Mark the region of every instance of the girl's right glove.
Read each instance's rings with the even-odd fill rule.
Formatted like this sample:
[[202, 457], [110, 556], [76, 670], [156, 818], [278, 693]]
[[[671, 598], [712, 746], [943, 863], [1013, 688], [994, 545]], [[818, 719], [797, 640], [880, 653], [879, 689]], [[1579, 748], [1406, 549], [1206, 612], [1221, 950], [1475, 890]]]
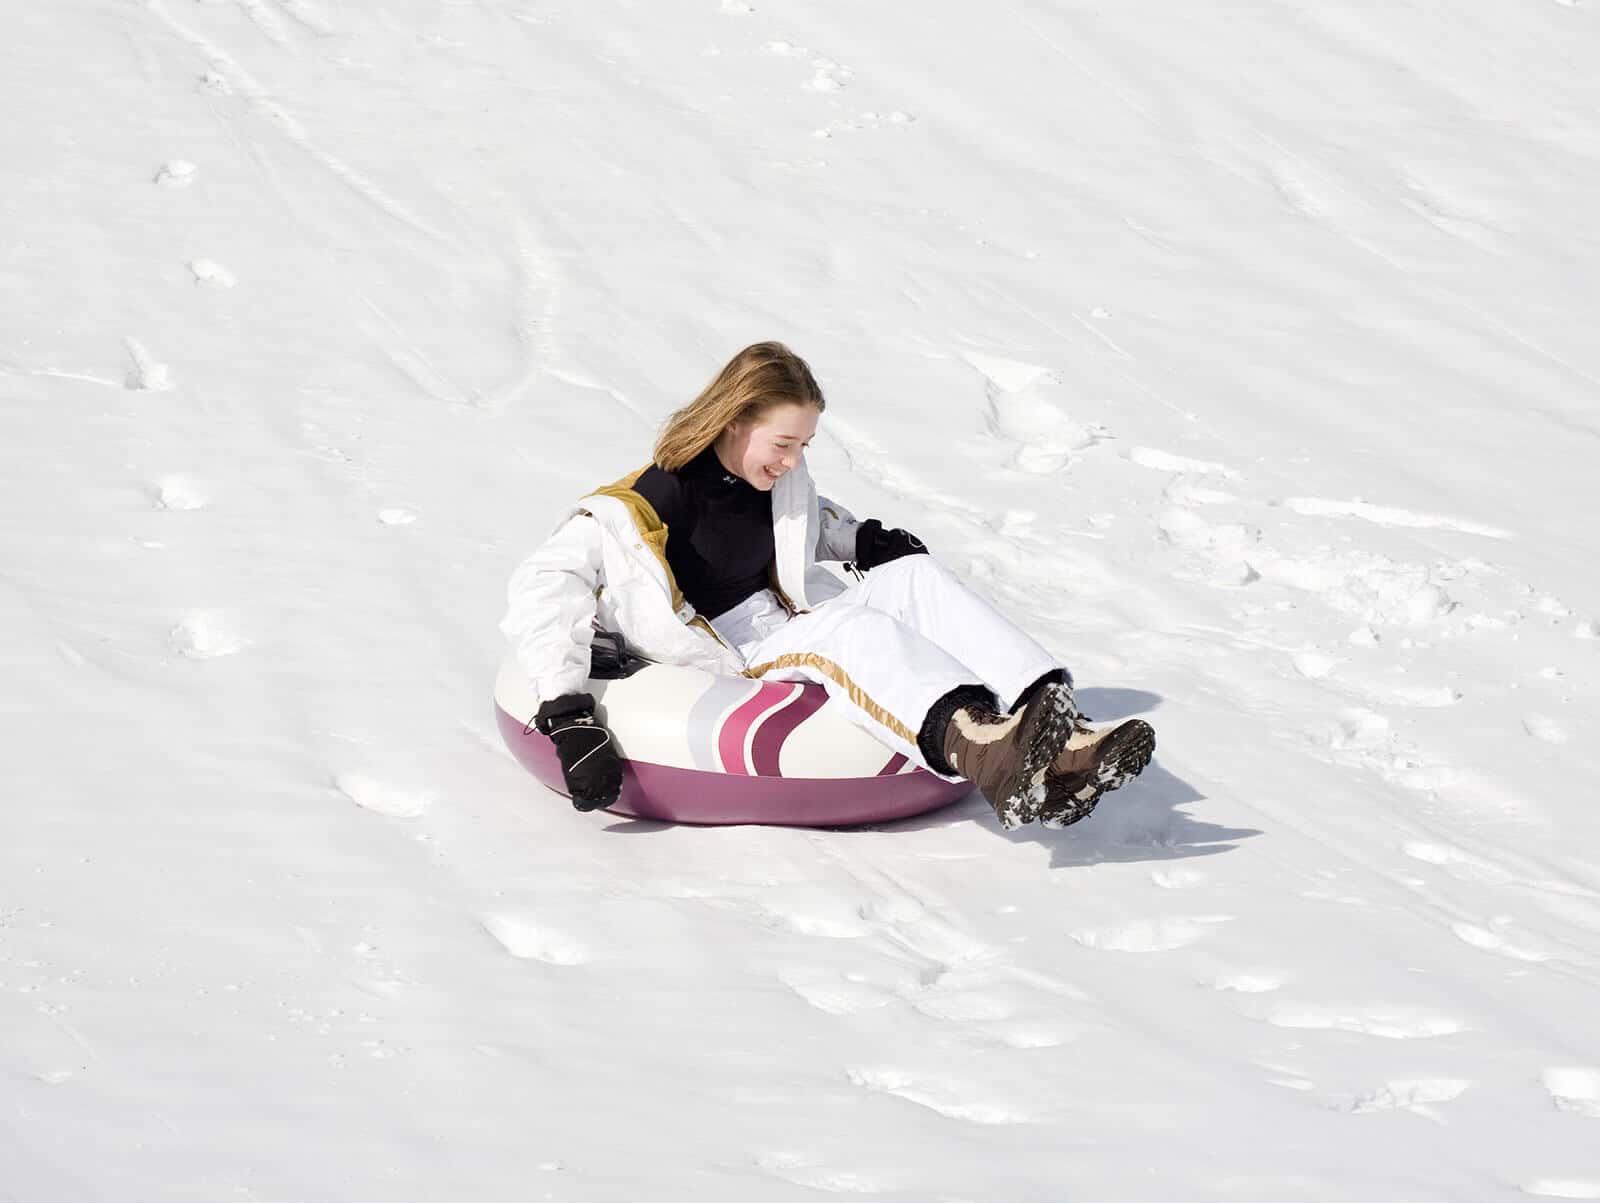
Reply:
[[883, 564], [910, 554], [927, 554], [927, 548], [921, 540], [909, 532], [899, 528], [885, 529], [880, 520], [873, 518], [860, 523], [856, 533], [855, 550], [855, 563], [861, 570], [869, 570]]
[[585, 812], [610, 806], [618, 800], [622, 782], [621, 762], [615, 750], [611, 733], [595, 719], [593, 695], [585, 693], [565, 695], [542, 703], [534, 719], [534, 727], [554, 742], [564, 778], [574, 807]]

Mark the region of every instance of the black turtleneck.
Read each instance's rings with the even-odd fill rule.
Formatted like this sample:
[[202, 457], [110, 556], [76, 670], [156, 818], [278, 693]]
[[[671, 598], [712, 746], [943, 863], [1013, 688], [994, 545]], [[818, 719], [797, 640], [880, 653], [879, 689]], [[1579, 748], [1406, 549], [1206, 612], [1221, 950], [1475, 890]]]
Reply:
[[708, 447], [677, 472], [667, 472], [652, 464], [639, 477], [633, 488], [649, 501], [668, 528], [666, 556], [681, 591], [696, 610], [712, 619], [769, 585], [769, 569], [774, 557], [771, 492], [760, 490], [723, 468], [713, 447]]

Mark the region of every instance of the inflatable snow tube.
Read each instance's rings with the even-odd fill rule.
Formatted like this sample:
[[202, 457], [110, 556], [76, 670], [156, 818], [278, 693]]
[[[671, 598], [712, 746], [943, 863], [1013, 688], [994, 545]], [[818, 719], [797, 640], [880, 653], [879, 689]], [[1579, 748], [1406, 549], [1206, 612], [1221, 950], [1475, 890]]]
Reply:
[[[590, 679], [585, 688], [596, 697], [597, 717], [611, 730], [623, 762], [623, 787], [612, 812], [649, 819], [696, 824], [756, 824], [834, 827], [886, 822], [946, 806], [972, 791], [968, 782], [948, 782], [892, 752], [846, 718], [820, 685], [717, 675], [685, 667], [649, 664], [620, 679]], [[510, 752], [544, 785], [565, 796], [566, 790], [553, 742], [531, 727], [539, 703], [521, 667], [511, 658], [502, 665], [494, 688], [498, 725]]]

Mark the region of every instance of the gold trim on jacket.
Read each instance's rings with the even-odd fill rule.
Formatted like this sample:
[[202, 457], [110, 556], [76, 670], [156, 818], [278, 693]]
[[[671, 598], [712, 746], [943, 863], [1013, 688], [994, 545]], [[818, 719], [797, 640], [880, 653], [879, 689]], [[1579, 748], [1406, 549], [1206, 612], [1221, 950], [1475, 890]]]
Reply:
[[632, 487], [648, 467], [647, 465], [608, 485], [592, 490], [591, 495], [608, 496], [620, 502], [628, 510], [641, 538], [661, 564], [669, 589], [672, 607], [675, 613], [683, 609], [685, 601], [666, 556], [666, 545], [669, 529], [650, 502]]

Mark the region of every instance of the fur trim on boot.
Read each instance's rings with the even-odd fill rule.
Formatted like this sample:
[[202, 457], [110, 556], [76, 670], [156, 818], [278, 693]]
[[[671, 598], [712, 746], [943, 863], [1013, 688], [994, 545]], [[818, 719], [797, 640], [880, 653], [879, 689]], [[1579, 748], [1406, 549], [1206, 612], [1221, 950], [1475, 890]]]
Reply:
[[1063, 684], [1071, 691], [1074, 684], [1070, 671], [1062, 666], [1047, 671], [1024, 688], [1009, 708], [1009, 713], [1015, 713], [1027, 705], [1042, 687], [1053, 682]]
[[1013, 714], [1001, 715], [989, 704], [970, 704], [954, 709], [943, 732], [940, 751], [952, 770], [971, 781], [990, 803], [1004, 828], [1012, 829], [1037, 817], [1047, 795], [1045, 779], [1073, 732], [1076, 715], [1069, 688], [1057, 681], [1044, 684], [1025, 707]]

